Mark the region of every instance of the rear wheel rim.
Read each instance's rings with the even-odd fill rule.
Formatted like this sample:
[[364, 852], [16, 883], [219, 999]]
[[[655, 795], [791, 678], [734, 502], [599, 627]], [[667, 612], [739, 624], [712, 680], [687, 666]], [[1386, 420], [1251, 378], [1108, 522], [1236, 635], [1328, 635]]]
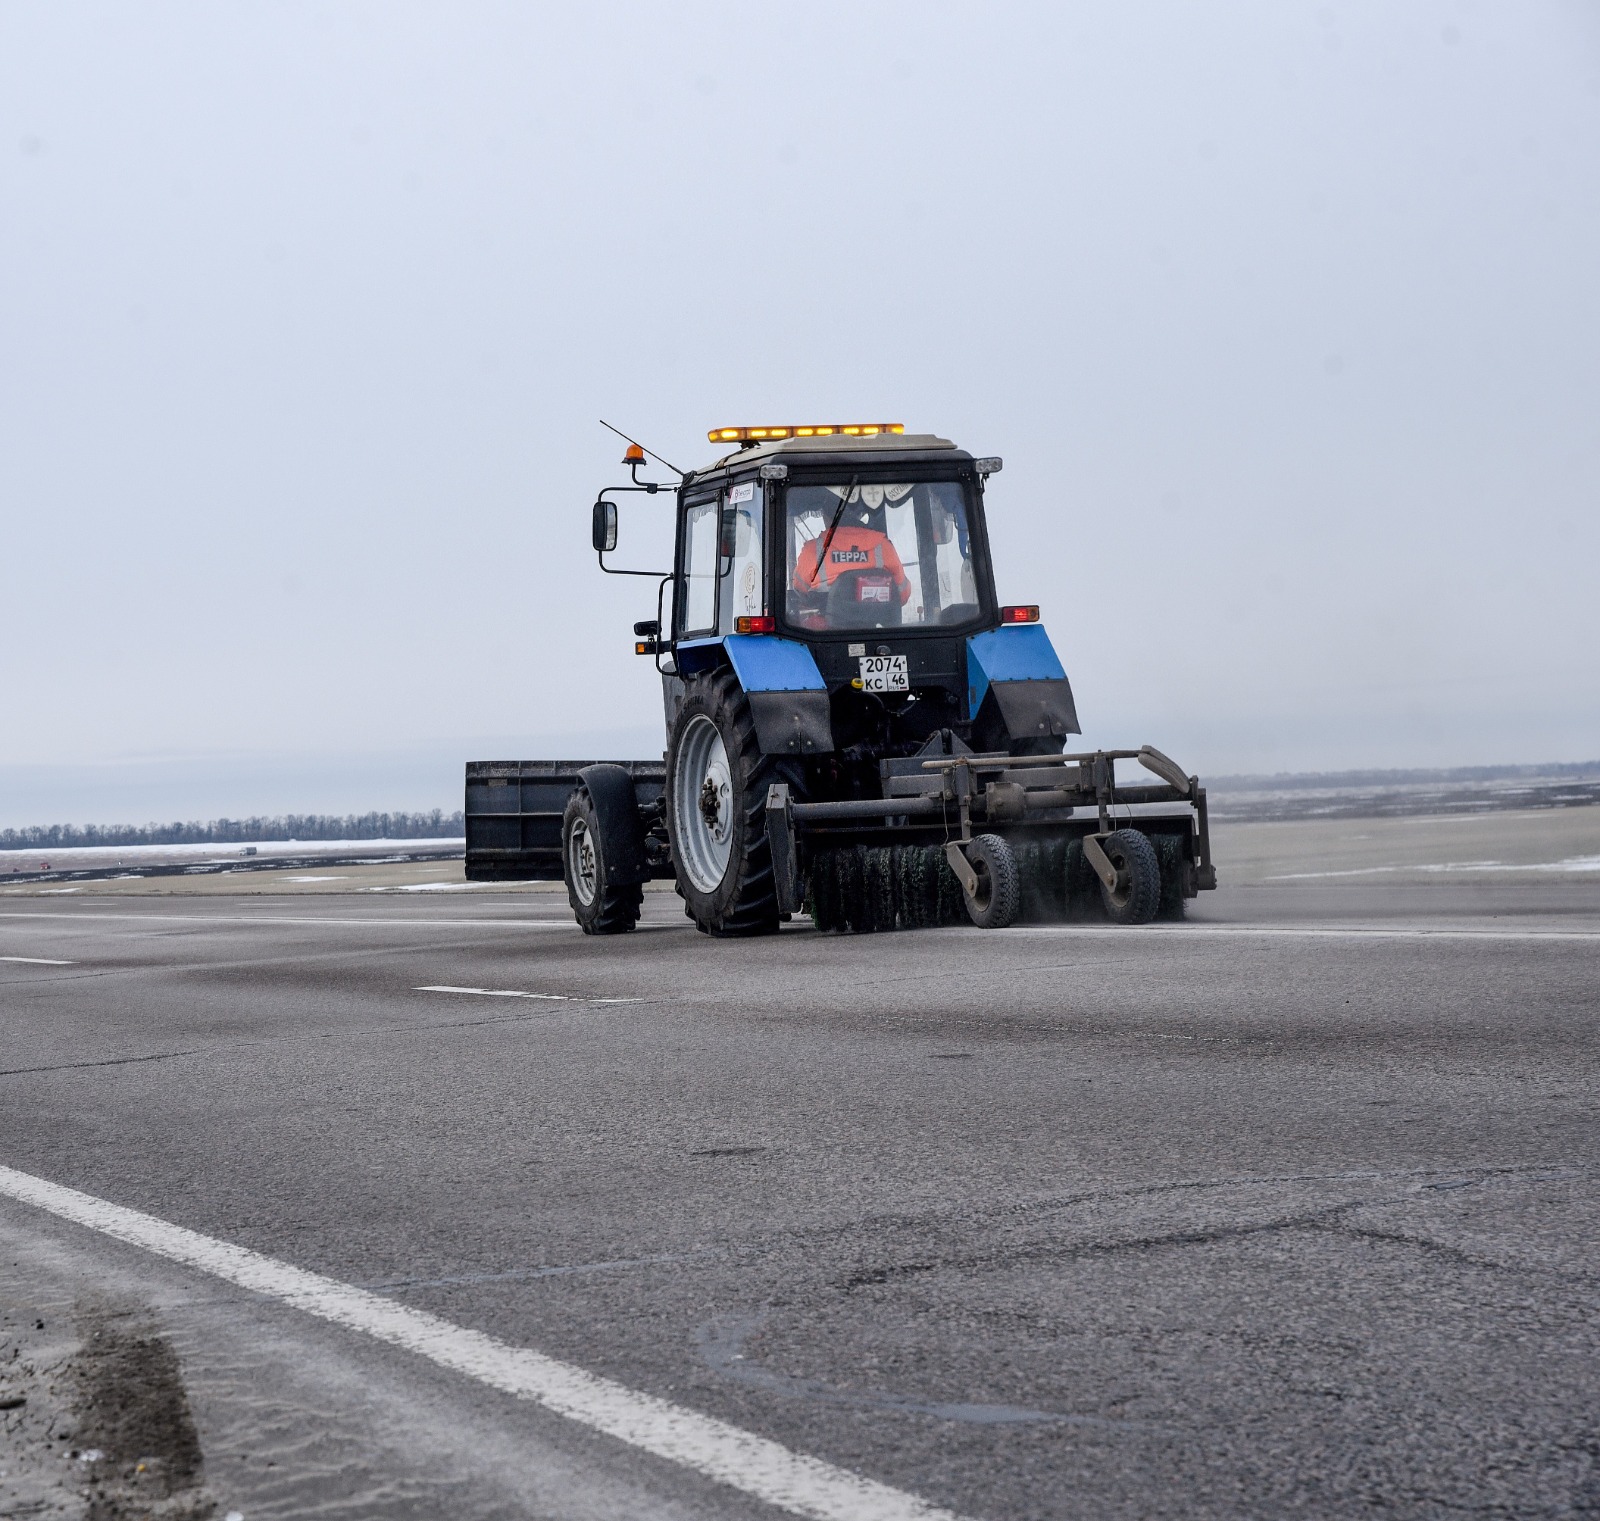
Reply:
[[568, 841], [568, 857], [569, 875], [573, 890], [581, 903], [586, 907], [593, 903], [598, 889], [598, 871], [593, 837], [586, 820], [580, 817], [573, 822]]
[[731, 769], [722, 736], [715, 723], [703, 714], [690, 720], [681, 737], [674, 763], [674, 802], [675, 846], [689, 882], [701, 893], [713, 893], [725, 879], [731, 857], [733, 834], [733, 794]]

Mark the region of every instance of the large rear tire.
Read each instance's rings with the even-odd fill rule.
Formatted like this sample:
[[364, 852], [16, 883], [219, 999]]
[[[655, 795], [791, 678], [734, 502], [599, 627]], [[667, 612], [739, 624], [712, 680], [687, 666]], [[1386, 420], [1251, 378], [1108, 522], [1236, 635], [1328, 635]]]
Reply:
[[666, 808], [675, 872], [687, 911], [701, 929], [714, 936], [743, 936], [774, 933], [781, 922], [764, 816], [768, 791], [772, 781], [792, 781], [775, 758], [761, 753], [747, 699], [731, 669], [722, 669], [691, 680], [673, 726], [667, 751]]
[[586, 934], [600, 935], [630, 932], [639, 920], [642, 906], [642, 886], [637, 883], [613, 885], [599, 817], [588, 789], [580, 784], [570, 796], [564, 812], [562, 827], [562, 859], [569, 900], [577, 922]]

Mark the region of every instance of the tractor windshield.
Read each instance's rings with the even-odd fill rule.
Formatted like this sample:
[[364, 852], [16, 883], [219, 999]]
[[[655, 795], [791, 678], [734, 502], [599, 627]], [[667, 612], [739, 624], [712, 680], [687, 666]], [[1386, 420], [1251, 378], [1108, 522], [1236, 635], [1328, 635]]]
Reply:
[[898, 484], [877, 483], [793, 486], [786, 492], [786, 619], [794, 627], [817, 630], [846, 630], [958, 624], [977, 618], [979, 610], [967, 510], [962, 485], [953, 481]]

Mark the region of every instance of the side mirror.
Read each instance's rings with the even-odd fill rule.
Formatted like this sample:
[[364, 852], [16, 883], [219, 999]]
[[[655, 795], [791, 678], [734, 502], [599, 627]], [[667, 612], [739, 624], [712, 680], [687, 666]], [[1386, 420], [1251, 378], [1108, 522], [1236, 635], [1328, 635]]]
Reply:
[[633, 623], [633, 631], [636, 637], [643, 638], [651, 638], [658, 637], [660, 633], [660, 624], [658, 620], [646, 620]]
[[615, 549], [618, 535], [617, 504], [599, 499], [593, 506], [592, 535], [593, 548], [601, 554]]

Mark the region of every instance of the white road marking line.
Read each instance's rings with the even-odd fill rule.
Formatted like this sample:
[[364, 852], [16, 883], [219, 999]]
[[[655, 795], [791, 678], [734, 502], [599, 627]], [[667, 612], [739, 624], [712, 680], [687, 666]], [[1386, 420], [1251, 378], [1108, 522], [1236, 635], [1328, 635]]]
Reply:
[[[1126, 926], [1069, 924], [1012, 926], [1006, 934], [1051, 934], [1084, 937], [1166, 936], [1179, 940], [1217, 936], [1354, 939], [1408, 939], [1600, 942], [1600, 930], [1588, 931], [1338, 927], [1304, 927], [1187, 923], [1170, 925]], [[278, 924], [300, 926], [570, 930], [577, 928], [570, 919], [415, 919], [292, 917], [264, 913], [258, 916], [185, 915], [102, 912], [0, 911], [0, 919], [117, 920], [229, 925]], [[967, 926], [922, 931], [918, 934], [971, 934]], [[676, 926], [648, 925], [640, 929], [662, 929]]]
[[1495, 861], [1464, 861], [1377, 866], [1368, 868], [1282, 874], [1266, 877], [1267, 882], [1336, 878], [1411, 871], [1433, 874], [1510, 873], [1524, 872], [1541, 873], [1586, 874], [1600, 872], [1600, 854], [1560, 859], [1554, 862], [1510, 863]]
[[265, 913], [258, 915], [203, 915], [147, 914], [132, 912], [46, 912], [2, 911], [0, 919], [58, 919], [72, 921], [115, 920], [231, 925], [282, 924], [304, 926], [330, 925], [344, 927], [356, 926], [449, 928], [480, 927], [515, 929], [576, 929], [576, 923], [564, 915], [560, 920], [508, 919], [407, 919], [294, 917]]
[[1275, 875], [1267, 877], [1265, 881], [1277, 881], [1334, 878], [1379, 874], [1386, 874], [1398, 872], [1401, 868], [1391, 865], [1366, 868], [1316, 872], [1307, 872]]
[[953, 1513], [917, 1496], [784, 1447], [780, 1443], [529, 1349], [515, 1346], [363, 1290], [60, 1185], [0, 1165], [0, 1194], [334, 1323], [404, 1349], [732, 1487], [776, 1507], [820, 1521], [960, 1521]]
[[595, 998], [578, 995], [568, 995], [510, 990], [493, 990], [481, 988], [444, 985], [425, 985], [414, 989], [418, 991], [551, 1001], [576, 1002], [587, 1004], [629, 1004], [645, 1001], [637, 997], [615, 998]]
[[0, 962], [20, 963], [34, 965], [69, 966], [76, 963], [66, 960], [19, 956], [0, 956]]
[[[1256, 937], [1275, 938], [1500, 941], [1541, 941], [1600, 942], [1600, 931], [1515, 930], [1352, 927], [1298, 927], [1184, 924], [1168, 926], [1021, 925], [1012, 927], [1006, 933], [1034, 934], [1169, 937], [1178, 940], [1211, 937]], [[965, 928], [958, 928], [955, 933], [966, 933]]]

